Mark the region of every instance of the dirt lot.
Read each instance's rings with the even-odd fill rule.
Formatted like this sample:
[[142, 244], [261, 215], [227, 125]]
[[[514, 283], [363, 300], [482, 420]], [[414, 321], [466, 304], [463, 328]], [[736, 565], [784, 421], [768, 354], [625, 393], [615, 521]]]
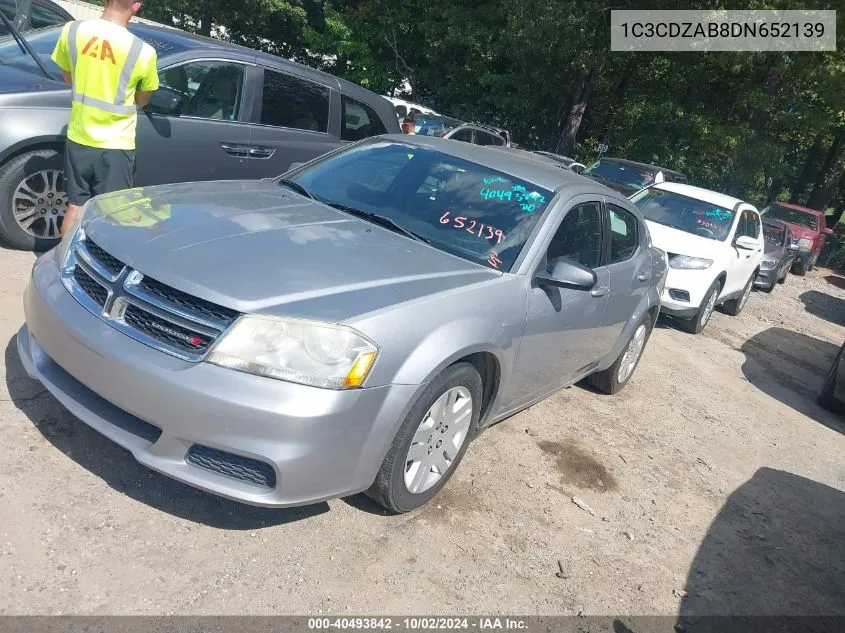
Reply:
[[[296, 510], [268, 511], [235, 504], [189, 488], [142, 468], [126, 453], [75, 419], [22, 372], [13, 338], [22, 320], [21, 296], [33, 255], [0, 250], [0, 338], [5, 346], [4, 380], [0, 382], [0, 592], [0, 614], [130, 614], [431, 613], [608, 614], [741, 613], [845, 614], [845, 421], [815, 406], [813, 398], [845, 333], [845, 280], [820, 269], [806, 278], [792, 277], [771, 295], [755, 292], [740, 318], [716, 314], [703, 334], [694, 338], [662, 320], [630, 385], [614, 398], [577, 387], [568, 389], [487, 431], [475, 442], [453, 480], [431, 506], [405, 516], [386, 516], [362, 496]], [[575, 495], [595, 516], [571, 502]]]

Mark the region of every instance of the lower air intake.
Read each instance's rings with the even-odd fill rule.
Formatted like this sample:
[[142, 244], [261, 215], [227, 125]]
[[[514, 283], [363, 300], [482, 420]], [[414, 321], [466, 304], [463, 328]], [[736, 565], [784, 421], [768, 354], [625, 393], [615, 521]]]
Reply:
[[186, 456], [186, 461], [194, 465], [217, 473], [221, 475], [266, 488], [274, 488], [276, 484], [276, 477], [274, 469], [268, 464], [260, 461], [196, 444], [191, 447]]

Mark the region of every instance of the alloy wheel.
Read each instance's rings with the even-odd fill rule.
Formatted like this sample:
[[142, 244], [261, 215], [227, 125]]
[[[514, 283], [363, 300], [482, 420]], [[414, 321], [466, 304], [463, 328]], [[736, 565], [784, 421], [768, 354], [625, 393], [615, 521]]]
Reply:
[[467, 389], [461, 386], [457, 386], [450, 389], [440, 396], [423, 417], [408, 449], [405, 461], [404, 483], [411, 494], [420, 494], [431, 488], [448, 472], [467, 438], [472, 419], [473, 407], [472, 397]]
[[748, 284], [744, 290], [739, 306], [740, 312], [744, 308], [749, 297], [751, 292], [752, 286], [752, 280], [749, 280]]
[[23, 231], [34, 237], [44, 239], [55, 239], [60, 237], [60, 225], [67, 211], [67, 195], [63, 189], [64, 180], [61, 170], [50, 169], [40, 171], [25, 177], [17, 187], [12, 195], [12, 207], [14, 219]]
[[711, 292], [708, 298], [708, 301], [702, 313], [699, 321], [702, 328], [708, 322], [711, 315], [715, 307], [717, 296], [717, 292], [714, 288]]
[[640, 324], [630, 341], [624, 355], [618, 371], [617, 380], [620, 384], [625, 382], [633, 372], [645, 345], [646, 333], [646, 324]]

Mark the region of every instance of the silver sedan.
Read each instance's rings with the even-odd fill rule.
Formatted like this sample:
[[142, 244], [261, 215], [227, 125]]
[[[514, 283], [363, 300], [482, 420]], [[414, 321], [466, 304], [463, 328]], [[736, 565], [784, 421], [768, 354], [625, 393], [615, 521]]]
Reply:
[[37, 260], [25, 297], [26, 323], [18, 334], [18, 350], [26, 370], [82, 421], [131, 451], [138, 461], [175, 479], [225, 497], [260, 506], [293, 506], [364, 491], [394, 512], [409, 511], [431, 499], [454, 472], [471, 441], [487, 427], [586, 377], [603, 392], [615, 393], [631, 379], [657, 317], [667, 267], [665, 253], [653, 247], [643, 217], [626, 198], [597, 183], [550, 164], [450, 140], [395, 135], [365, 140], [309, 162], [273, 181], [214, 182], [141, 188], [102, 196], [89, 203], [60, 245]]

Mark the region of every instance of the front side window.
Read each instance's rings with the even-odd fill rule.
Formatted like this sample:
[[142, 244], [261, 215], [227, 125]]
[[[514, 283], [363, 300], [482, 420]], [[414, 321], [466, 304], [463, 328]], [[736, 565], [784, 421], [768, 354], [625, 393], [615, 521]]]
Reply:
[[387, 133], [386, 129], [380, 118], [374, 109], [368, 105], [344, 95], [342, 99], [343, 113], [341, 135], [341, 139], [352, 141]]
[[734, 211], [713, 204], [657, 188], [651, 188], [640, 192], [632, 197], [632, 201], [647, 220], [709, 239], [723, 241], [729, 237], [735, 217]]
[[265, 69], [260, 124], [327, 133], [329, 113], [329, 88], [289, 75]]
[[596, 202], [590, 202], [574, 206], [565, 216], [550, 243], [547, 252], [547, 272], [552, 273], [555, 265], [559, 260], [565, 258], [579, 263], [590, 268], [595, 268], [601, 265], [602, 239], [602, 227], [600, 205]]
[[816, 232], [819, 228], [818, 219], [816, 215], [774, 204], [766, 208], [762, 212], [762, 216], [783, 221], [805, 227]]
[[634, 215], [627, 211], [613, 205], [609, 205], [608, 210], [609, 215], [611, 244], [610, 253], [610, 264], [617, 263], [630, 259], [634, 254], [639, 244], [638, 227], [638, 220]]
[[243, 65], [227, 62], [200, 61], [183, 64], [159, 72], [160, 89], [164, 88], [179, 98], [182, 104], [181, 115], [208, 119], [234, 121], [239, 119], [243, 94], [245, 72]]
[[475, 143], [479, 145], [485, 146], [490, 145], [496, 146], [500, 146], [504, 144], [504, 140], [499, 137], [492, 134], [481, 131], [476, 131], [476, 138]]
[[374, 140], [328, 157], [302, 170], [294, 179], [319, 200], [329, 205], [385, 216], [402, 227], [415, 233], [435, 247], [478, 264], [502, 271], [509, 271], [553, 196], [552, 192], [512, 175], [430, 149], [409, 144]]
[[786, 232], [784, 227], [771, 224], [764, 224], [763, 227], [764, 240], [768, 243], [778, 246], [783, 246]]

